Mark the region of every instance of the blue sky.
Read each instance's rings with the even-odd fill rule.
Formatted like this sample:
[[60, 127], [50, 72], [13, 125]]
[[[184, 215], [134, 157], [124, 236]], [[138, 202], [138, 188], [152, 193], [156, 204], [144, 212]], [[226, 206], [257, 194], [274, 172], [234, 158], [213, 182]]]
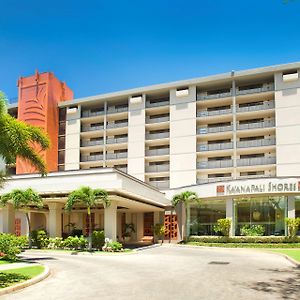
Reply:
[[101, 93], [159, 83], [208, 75], [218, 73], [296, 61], [300, 61], [300, 0], [290, 0], [288, 4], [284, 4], [284, 0], [242, 0], [238, 1], [212, 0], [181, 1], [177, 0], [166, 1], [162, 0], [117, 1], [109, 0], [64, 0], [38, 1], [0, 0], [0, 88], [11, 98], [17, 96], [16, 82], [18, 77], [33, 74], [36, 68], [40, 71], [53, 71], [58, 78], [66, 82], [73, 90], [76, 97], [90, 96]]

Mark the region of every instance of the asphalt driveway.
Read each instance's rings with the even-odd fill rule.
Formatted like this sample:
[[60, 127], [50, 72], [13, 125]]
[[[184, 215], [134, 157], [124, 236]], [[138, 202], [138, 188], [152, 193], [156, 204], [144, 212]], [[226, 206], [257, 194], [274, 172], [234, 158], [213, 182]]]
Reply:
[[300, 299], [300, 269], [295, 268], [292, 264], [283, 257], [255, 250], [239, 249], [191, 248], [176, 246], [165, 246], [144, 250], [133, 254], [90, 256], [26, 252], [26, 257], [34, 259], [48, 265], [53, 273], [44, 281], [8, 296], [2, 296], [3, 299], [42, 300], [55, 299], [140, 299], [144, 300], [149, 299], [232, 299], [273, 299]]

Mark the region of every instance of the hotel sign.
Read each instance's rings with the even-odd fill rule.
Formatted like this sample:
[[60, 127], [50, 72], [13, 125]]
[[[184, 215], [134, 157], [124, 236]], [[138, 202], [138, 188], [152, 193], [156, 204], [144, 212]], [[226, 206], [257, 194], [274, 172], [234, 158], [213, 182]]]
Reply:
[[229, 183], [221, 185], [217, 185], [216, 189], [217, 195], [235, 195], [254, 194], [277, 193], [294, 193], [300, 191], [300, 181], [293, 179], [273, 179], [275, 180], [263, 181], [265, 182], [257, 181], [249, 184], [244, 182], [238, 183]]

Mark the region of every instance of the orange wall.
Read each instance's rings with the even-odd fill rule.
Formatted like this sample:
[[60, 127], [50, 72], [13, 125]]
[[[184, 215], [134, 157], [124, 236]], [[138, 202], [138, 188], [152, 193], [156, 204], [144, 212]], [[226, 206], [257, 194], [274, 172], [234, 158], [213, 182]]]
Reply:
[[[41, 151], [35, 146], [37, 150], [41, 153], [47, 164], [48, 172], [58, 171], [58, 126], [59, 128], [58, 109], [57, 104], [60, 102], [73, 99], [73, 93], [71, 89], [66, 86], [66, 84], [60, 81], [51, 72], [39, 73], [37, 71], [35, 75], [27, 77], [21, 77], [18, 81], [19, 94], [18, 99], [18, 119], [32, 125], [40, 127], [49, 135], [51, 142], [51, 148], [46, 151]], [[17, 158], [16, 167], [16, 174], [37, 173], [36, 169], [27, 161]]]

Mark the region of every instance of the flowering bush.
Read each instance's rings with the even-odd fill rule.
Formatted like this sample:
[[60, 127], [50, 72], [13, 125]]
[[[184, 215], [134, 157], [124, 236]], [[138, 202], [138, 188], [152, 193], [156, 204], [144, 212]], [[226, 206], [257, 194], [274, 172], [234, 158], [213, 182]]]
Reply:
[[21, 252], [20, 240], [16, 236], [11, 234], [7, 234], [1, 233], [0, 236], [0, 256], [4, 258], [3, 259], [7, 260], [11, 260], [13, 261], [17, 259], [17, 256], [15, 256]]
[[262, 225], [244, 225], [241, 229], [241, 235], [244, 236], [263, 236], [263, 235], [265, 232], [265, 227]]

